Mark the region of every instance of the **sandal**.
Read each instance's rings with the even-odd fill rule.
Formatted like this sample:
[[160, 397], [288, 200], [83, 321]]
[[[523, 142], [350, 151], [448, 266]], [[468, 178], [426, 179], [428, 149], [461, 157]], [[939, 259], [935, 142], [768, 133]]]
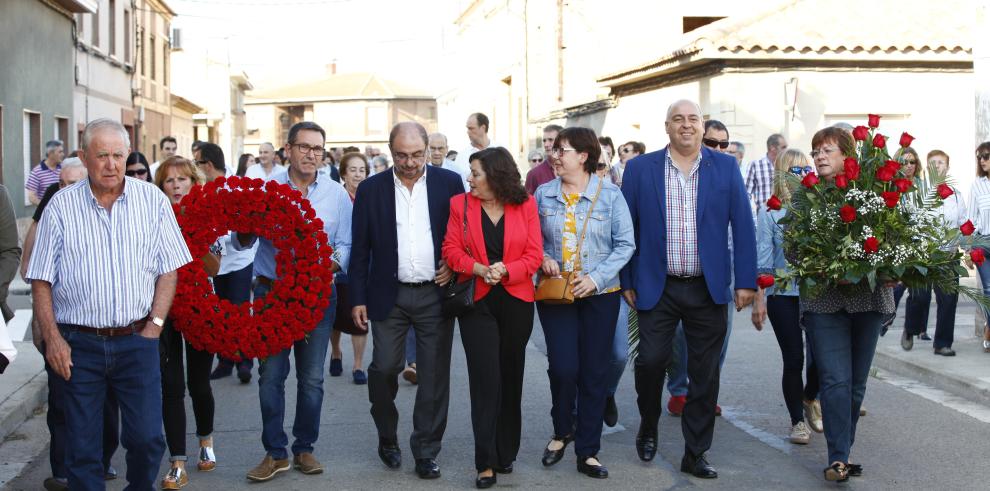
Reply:
[[843, 482], [848, 481], [849, 475], [849, 470], [847, 466], [840, 462], [835, 462], [829, 467], [823, 470], [825, 481]]

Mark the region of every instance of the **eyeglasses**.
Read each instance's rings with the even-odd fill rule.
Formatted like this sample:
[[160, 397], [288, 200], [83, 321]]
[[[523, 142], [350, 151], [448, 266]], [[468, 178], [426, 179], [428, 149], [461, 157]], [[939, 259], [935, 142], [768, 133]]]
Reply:
[[982, 161], [986, 160], [990, 161], [990, 153], [982, 153], [977, 155], [977, 159], [978, 161]]
[[125, 171], [125, 175], [129, 177], [142, 176], [146, 176], [148, 172], [146, 169], [138, 169], [136, 170], [127, 170]]
[[317, 146], [312, 146], [305, 144], [292, 144], [291, 146], [295, 147], [297, 151], [304, 154], [313, 153], [315, 156], [320, 157], [325, 153], [325, 148]]
[[726, 140], [727, 141], [721, 141], [709, 138], [703, 138], [702, 141], [705, 145], [711, 148], [718, 148], [725, 149], [729, 146], [730, 142]]
[[414, 154], [409, 155], [402, 153], [393, 153], [393, 158], [396, 163], [403, 162], [410, 160], [416, 163], [421, 163], [425, 160], [426, 156], [424, 152], [421, 151]]
[[805, 175], [812, 172], [813, 168], [810, 166], [793, 166], [788, 169], [790, 173], [800, 176]]
[[557, 147], [551, 149], [550, 154], [555, 158], [560, 158], [565, 152], [572, 151], [576, 152], [577, 150], [573, 148], [567, 147]]
[[901, 159], [902, 163], [905, 165], [916, 165], [918, 164], [918, 160], [914, 159]]
[[597, 166], [597, 170], [600, 170], [598, 171], [604, 170], [608, 168], [608, 164], [602, 163], [598, 163]]
[[815, 150], [810, 153], [812, 159], [817, 159], [818, 156], [826, 156], [839, 150], [836, 148], [832, 148], [826, 147], [819, 150]]

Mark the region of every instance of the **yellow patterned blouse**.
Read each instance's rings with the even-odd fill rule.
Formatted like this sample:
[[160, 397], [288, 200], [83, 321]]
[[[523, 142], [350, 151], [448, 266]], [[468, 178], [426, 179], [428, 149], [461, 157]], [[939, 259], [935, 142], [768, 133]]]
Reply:
[[[576, 216], [576, 211], [577, 205], [581, 198], [581, 194], [564, 194], [564, 200], [566, 205], [563, 231], [562, 236], [562, 261], [561, 270], [564, 272], [572, 272], [581, 270], [580, 258], [577, 254], [578, 236]], [[619, 291], [621, 287], [615, 287], [599, 293], [608, 293]]]

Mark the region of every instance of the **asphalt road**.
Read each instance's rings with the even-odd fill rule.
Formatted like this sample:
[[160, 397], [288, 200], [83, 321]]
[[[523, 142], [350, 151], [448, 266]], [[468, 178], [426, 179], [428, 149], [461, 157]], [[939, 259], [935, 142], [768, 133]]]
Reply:
[[[577, 473], [571, 454], [551, 469], [540, 465], [542, 450], [552, 432], [546, 358], [542, 350], [542, 331], [536, 326], [527, 359], [522, 450], [512, 475], [500, 475], [498, 487], [525, 489], [664, 489], [690, 487], [728, 489], [832, 489], [834, 485], [821, 480], [827, 457], [824, 438], [816, 433], [808, 446], [793, 446], [786, 441], [789, 422], [780, 391], [780, 355], [772, 331], [755, 332], [745, 312], [736, 315], [736, 324], [722, 377], [720, 403], [725, 415], [717, 420], [714, 445], [708, 457], [721, 476], [716, 480], [702, 481], [677, 471], [683, 448], [679, 418], [662, 416], [660, 456], [651, 464], [638, 461], [633, 442], [639, 422], [631, 374], [628, 370], [618, 393], [621, 429], [604, 436], [600, 458], [610, 470], [610, 478], [600, 482]], [[472, 489], [475, 478], [465, 361], [459, 338], [455, 338], [449, 423], [439, 459], [443, 475], [437, 482], [417, 479], [408, 445], [415, 387], [401, 381], [397, 404], [401, 413], [400, 432], [404, 461], [402, 470], [387, 470], [377, 458], [375, 429], [370, 416], [366, 387], [353, 385], [349, 377], [350, 355], [345, 347], [345, 377], [327, 378], [320, 439], [315, 454], [328, 469], [323, 475], [306, 476], [293, 470], [263, 484], [250, 484], [243, 475], [265, 455], [260, 442], [261, 419], [257, 399], [257, 377], [247, 386], [230, 377], [214, 384], [217, 407], [215, 442], [219, 465], [213, 473], [191, 472], [190, 490], [275, 489]], [[869, 414], [862, 419], [851, 459], [864, 465], [866, 475], [845, 485], [852, 489], [987, 489], [986, 476], [990, 475], [990, 408], [969, 404], [953, 404], [944, 393], [881, 373], [870, 379], [865, 402]], [[45, 452], [22, 477], [12, 481], [7, 489], [40, 489], [43, 479], [50, 475]], [[290, 416], [296, 388], [291, 382], [287, 388]], [[124, 454], [122, 449], [115, 455], [115, 467], [124, 470]], [[107, 489], [124, 489], [124, 480], [111, 481]], [[188, 437], [189, 448], [197, 447], [191, 426]]]

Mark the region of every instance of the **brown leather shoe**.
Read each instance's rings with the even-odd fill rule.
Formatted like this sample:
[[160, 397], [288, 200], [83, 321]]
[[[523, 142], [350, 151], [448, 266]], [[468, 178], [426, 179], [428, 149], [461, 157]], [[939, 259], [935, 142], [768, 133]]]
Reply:
[[294, 456], [293, 463], [294, 468], [307, 475], [318, 474], [323, 473], [323, 468], [320, 462], [310, 453], [307, 452]]
[[260, 464], [247, 473], [246, 477], [250, 480], [258, 482], [262, 482], [270, 480], [279, 473], [289, 470], [290, 466], [288, 459], [273, 459], [270, 455], [266, 455]]

